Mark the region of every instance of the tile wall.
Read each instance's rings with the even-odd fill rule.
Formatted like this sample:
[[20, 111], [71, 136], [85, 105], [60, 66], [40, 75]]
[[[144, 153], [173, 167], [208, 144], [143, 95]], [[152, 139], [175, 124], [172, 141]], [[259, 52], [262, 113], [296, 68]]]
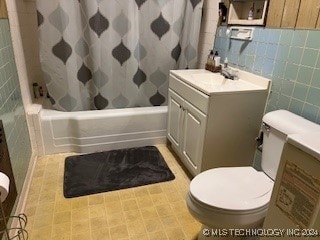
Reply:
[[[33, 150], [37, 155], [40, 150], [38, 148], [36, 135], [37, 133], [33, 123], [33, 114], [37, 114], [40, 109], [35, 109], [33, 94], [32, 83], [36, 82], [42, 85], [45, 90], [45, 85], [43, 81], [39, 55], [39, 50], [37, 26], [37, 21], [36, 4], [35, 0], [7, 0], [7, 6], [10, 24], [11, 33], [18, 74], [21, 88], [21, 92], [24, 106], [27, 113], [27, 121], [29, 129], [29, 133]], [[39, 104], [36, 108], [40, 108]]]
[[232, 66], [270, 78], [272, 81], [272, 91], [267, 104], [267, 112], [278, 109], [286, 109], [304, 117], [312, 121], [320, 124], [320, 58], [319, 54], [320, 46], [320, 31], [308, 30], [296, 30], [255, 28], [254, 32], [253, 41], [230, 40], [226, 35], [226, 27], [218, 27], [214, 48], [218, 50], [223, 61], [226, 55], [231, 66]]
[[18, 193], [21, 193], [22, 188], [27, 172], [30, 159], [32, 154], [30, 143], [25, 113], [23, 105], [16, 66], [14, 57], [12, 44], [10, 36], [9, 23], [7, 19], [0, 19], [0, 118], [3, 122], [13, 170], [18, 191]]
[[37, 17], [35, 0], [6, 0], [10, 24], [12, 38], [14, 49], [14, 55], [15, 55], [19, 79], [21, 87], [23, 102], [26, 109], [34, 102], [33, 95], [32, 83], [37, 82], [44, 86], [44, 83], [42, 79], [42, 73], [40, 64], [37, 25]]
[[220, 0], [204, 0], [203, 3], [203, 14], [200, 32], [198, 51], [198, 68], [204, 68], [206, 63], [209, 52], [212, 48], [212, 44], [214, 41], [219, 18], [218, 13], [218, 2], [220, 2]]

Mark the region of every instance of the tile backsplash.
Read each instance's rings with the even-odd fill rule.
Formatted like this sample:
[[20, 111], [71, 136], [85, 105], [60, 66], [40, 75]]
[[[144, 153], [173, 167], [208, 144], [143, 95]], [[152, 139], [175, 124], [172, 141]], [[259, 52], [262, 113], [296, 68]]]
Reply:
[[267, 112], [278, 109], [286, 109], [320, 124], [320, 59], [319, 55], [320, 45], [320, 31], [308, 30], [268, 29], [259, 27], [255, 28], [252, 41], [244, 41], [228, 38], [226, 35], [226, 27], [219, 27], [217, 31], [215, 43], [214, 47], [219, 53], [223, 62], [227, 55], [229, 64], [237, 68], [270, 78], [272, 81], [272, 91], [267, 104]]
[[29, 162], [31, 155], [31, 149], [28, 130], [26, 122], [26, 118], [24, 108], [22, 102], [21, 94], [17, 72], [16, 65], [14, 59], [12, 44], [10, 34], [8, 19], [0, 19], [0, 118], [3, 122], [10, 156], [18, 193], [20, 193], [22, 188], [27, 171]]

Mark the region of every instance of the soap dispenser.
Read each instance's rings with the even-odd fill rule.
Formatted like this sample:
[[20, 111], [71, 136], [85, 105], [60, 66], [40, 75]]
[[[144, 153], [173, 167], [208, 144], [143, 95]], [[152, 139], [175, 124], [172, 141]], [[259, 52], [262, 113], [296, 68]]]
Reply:
[[211, 71], [213, 71], [215, 67], [214, 54], [213, 50], [210, 50], [210, 52], [208, 56], [206, 66], [205, 64], [205, 69]]

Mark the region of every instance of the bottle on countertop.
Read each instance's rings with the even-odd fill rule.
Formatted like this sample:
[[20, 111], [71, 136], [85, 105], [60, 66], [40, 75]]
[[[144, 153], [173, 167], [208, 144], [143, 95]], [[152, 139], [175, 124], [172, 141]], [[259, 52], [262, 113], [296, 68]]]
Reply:
[[224, 62], [223, 66], [224, 68], [228, 68], [228, 58], [226, 56]]
[[207, 59], [207, 65], [210, 67], [214, 67], [215, 65], [214, 57], [214, 53], [213, 50], [210, 50], [210, 52]]
[[220, 62], [221, 58], [218, 53], [218, 51], [216, 51], [215, 54], [214, 59], [216, 68], [217, 67], [221, 66], [220, 65]]

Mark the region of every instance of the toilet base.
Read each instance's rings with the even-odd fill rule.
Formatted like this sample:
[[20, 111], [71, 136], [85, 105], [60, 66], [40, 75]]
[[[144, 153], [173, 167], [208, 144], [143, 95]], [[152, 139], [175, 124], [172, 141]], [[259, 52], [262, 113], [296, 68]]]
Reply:
[[198, 235], [198, 236], [197, 240], [257, 240], [260, 238], [256, 237], [248, 237], [242, 236], [244, 237], [235, 236], [231, 236], [229, 235], [230, 231], [227, 229], [217, 229], [203, 225], [202, 226], [202, 227]]

